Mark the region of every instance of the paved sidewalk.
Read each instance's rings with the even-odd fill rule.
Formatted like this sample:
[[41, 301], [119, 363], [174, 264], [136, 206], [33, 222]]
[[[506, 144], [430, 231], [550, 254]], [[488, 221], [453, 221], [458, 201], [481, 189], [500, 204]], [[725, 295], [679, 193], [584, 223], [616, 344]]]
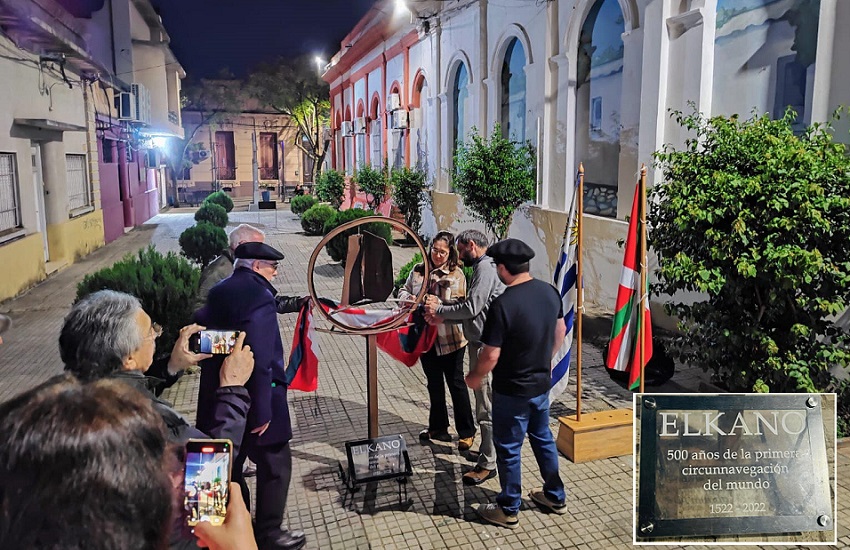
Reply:
[[[315, 394], [292, 393], [290, 397], [295, 436], [292, 442], [294, 469], [286, 523], [307, 532], [309, 549], [482, 548], [580, 548], [605, 550], [631, 547], [633, 457], [628, 456], [575, 465], [561, 456], [561, 474], [568, 487], [570, 514], [563, 516], [543, 513], [526, 498], [520, 514], [520, 528], [511, 531], [479, 523], [472, 505], [492, 501], [499, 489], [497, 478], [473, 489], [460, 483], [460, 475], [474, 464], [456, 451], [456, 442], [421, 445], [416, 436], [426, 426], [429, 402], [421, 367], [407, 368], [379, 353], [379, 401], [381, 434], [402, 434], [408, 444], [414, 474], [409, 486], [410, 504], [399, 507], [392, 482], [380, 483], [376, 491], [360, 491], [343, 506], [343, 488], [338, 476], [338, 462], [344, 459], [344, 441], [367, 436], [365, 344], [363, 337], [321, 334], [319, 389]], [[194, 223], [191, 212], [184, 209], [155, 218], [17, 298], [0, 304], [0, 312], [10, 314], [16, 323], [0, 348], [0, 400], [6, 399], [62, 371], [56, 343], [59, 329], [83, 276], [151, 243], [161, 250], [178, 250], [177, 238], [184, 229]], [[308, 260], [320, 238], [303, 236], [297, 218], [288, 211], [231, 212], [231, 227], [244, 222], [263, 227], [269, 243], [286, 253], [276, 285], [282, 294], [304, 295]], [[602, 365], [601, 350], [587, 338], [583, 347], [583, 412], [631, 407], [631, 393], [610, 381]], [[842, 447], [837, 457], [839, 464], [839, 547], [850, 548], [850, 498], [850, 447]], [[343, 270], [322, 252], [315, 267], [316, 291], [330, 295], [339, 288]], [[165, 395], [188, 417], [194, 417], [198, 377], [189, 375]], [[653, 392], [695, 392], [708, 377], [695, 368], [678, 371], [673, 380]], [[530, 446], [523, 446], [523, 491], [541, 484]], [[574, 386], [552, 406], [553, 430], [557, 430], [556, 416], [575, 413]], [[286, 349], [290, 347], [294, 314], [278, 316]], [[392, 247], [396, 267], [405, 263], [415, 250]]]

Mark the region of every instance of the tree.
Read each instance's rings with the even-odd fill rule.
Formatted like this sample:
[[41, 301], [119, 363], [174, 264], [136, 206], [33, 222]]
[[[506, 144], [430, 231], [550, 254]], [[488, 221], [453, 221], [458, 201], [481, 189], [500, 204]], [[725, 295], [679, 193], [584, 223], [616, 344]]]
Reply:
[[262, 107], [269, 108], [288, 117], [298, 127], [293, 144], [314, 161], [314, 179], [321, 173], [321, 166], [326, 154], [328, 143], [325, 139], [323, 128], [329, 126], [330, 106], [328, 85], [320, 78], [319, 72], [312, 57], [305, 55], [294, 59], [280, 58], [273, 62], [260, 64], [248, 78], [247, 93], [259, 102]]
[[[681, 335], [673, 341], [673, 353], [681, 359], [713, 372], [714, 379], [732, 391], [820, 391], [836, 386], [829, 370], [848, 367], [850, 338], [831, 320], [850, 303], [850, 166], [846, 146], [832, 141], [831, 126], [814, 125], [798, 135], [792, 128], [796, 114], [789, 110], [779, 121], [762, 116], [743, 121], [736, 116], [707, 118], [700, 114], [673, 113], [677, 123], [694, 134], [680, 151], [668, 146], [655, 154], [666, 183], [652, 188], [648, 223], [650, 242], [659, 259], [658, 280], [652, 291], [673, 296], [665, 308], [680, 319]], [[683, 300], [681, 291], [700, 293]]]
[[[206, 80], [193, 83], [188, 81], [181, 90], [182, 110], [184, 114], [184, 138], [169, 138], [165, 152], [166, 164], [170, 175], [173, 204], [179, 206], [177, 180], [185, 170], [198, 162], [194, 154], [204, 148], [204, 143], [192, 143], [198, 131], [205, 126], [226, 121], [241, 110], [243, 101], [242, 86], [227, 73], [223, 71], [221, 80]], [[188, 125], [186, 114], [192, 113], [198, 117]]]
[[532, 145], [528, 142], [522, 144], [503, 137], [500, 125], [496, 124], [489, 138], [480, 136], [474, 127], [470, 140], [458, 147], [454, 163], [453, 185], [461, 196], [466, 207], [470, 209], [474, 217], [484, 223], [487, 229], [499, 239], [506, 238], [514, 212], [521, 204], [534, 199], [536, 188], [536, 156]]

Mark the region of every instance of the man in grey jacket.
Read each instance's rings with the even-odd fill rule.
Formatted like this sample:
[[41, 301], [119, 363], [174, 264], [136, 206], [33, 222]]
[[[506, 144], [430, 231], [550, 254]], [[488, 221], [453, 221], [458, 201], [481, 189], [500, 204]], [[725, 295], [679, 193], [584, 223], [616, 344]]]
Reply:
[[[199, 309], [205, 305], [210, 291], [214, 286], [231, 275], [234, 269], [234, 252], [239, 245], [250, 242], [264, 242], [265, 236], [263, 231], [248, 224], [241, 224], [233, 229], [229, 235], [229, 248], [224, 250], [221, 255], [204, 268], [201, 274], [199, 282], [199, 288], [195, 303], [195, 310]], [[275, 296], [277, 312], [281, 314], [298, 312], [304, 303], [309, 300], [309, 296], [299, 297], [292, 297], [279, 295]]]
[[[456, 304], [444, 305], [434, 296], [427, 296], [425, 306], [426, 314], [436, 321], [462, 322], [465, 336], [469, 343], [469, 358], [470, 372], [475, 370], [478, 360], [478, 354], [482, 346], [481, 335], [489, 308], [493, 300], [503, 293], [505, 287], [498, 277], [493, 259], [486, 255], [488, 243], [486, 236], [478, 230], [466, 230], [457, 235], [456, 242], [459, 255], [466, 266], [471, 266], [473, 270], [472, 280], [468, 288], [466, 299]], [[476, 467], [464, 474], [462, 479], [465, 485], [478, 485], [496, 476], [496, 457], [493, 439], [492, 416], [492, 392], [489, 374], [482, 382], [480, 388], [474, 391], [476, 416], [481, 434], [481, 443]]]

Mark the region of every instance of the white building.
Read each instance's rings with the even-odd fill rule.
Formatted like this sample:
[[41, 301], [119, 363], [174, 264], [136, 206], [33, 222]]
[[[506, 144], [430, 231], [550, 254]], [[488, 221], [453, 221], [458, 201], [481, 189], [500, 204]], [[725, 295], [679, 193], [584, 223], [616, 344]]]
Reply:
[[[533, 142], [539, 155], [537, 202], [516, 212], [510, 234], [529, 243], [544, 261], [532, 261], [533, 275], [550, 279], [566, 220], [565, 209], [579, 163], [585, 164], [588, 204], [585, 216], [585, 289], [589, 305], [612, 310], [623, 256], [615, 241], [624, 237], [639, 166], [652, 164], [652, 153], [667, 143], [681, 145], [686, 137], [669, 115], [670, 110], [691, 111], [690, 103], [706, 114], [782, 113], [789, 104], [798, 111], [800, 124], [826, 120], [837, 105], [850, 103], [850, 64], [840, 52], [850, 51], [850, 33], [840, 31], [850, 23], [850, 3], [832, 0], [502, 0], [406, 1], [380, 0], [343, 41], [323, 76], [331, 87], [332, 166], [350, 173], [360, 164], [388, 159], [392, 165], [423, 166], [434, 189], [432, 230], [477, 227], [449, 187], [454, 145], [474, 128], [488, 134], [498, 121], [513, 136]], [[649, 169], [650, 185], [661, 177], [657, 171]]]

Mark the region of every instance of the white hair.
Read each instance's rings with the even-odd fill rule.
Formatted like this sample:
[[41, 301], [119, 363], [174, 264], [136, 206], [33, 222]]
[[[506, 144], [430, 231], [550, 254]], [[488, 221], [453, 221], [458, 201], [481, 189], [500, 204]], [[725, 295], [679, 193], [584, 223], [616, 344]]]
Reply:
[[240, 244], [247, 242], [263, 242], [266, 234], [261, 230], [248, 224], [241, 224], [233, 229], [229, 235], [229, 246], [231, 250], [235, 250]]

